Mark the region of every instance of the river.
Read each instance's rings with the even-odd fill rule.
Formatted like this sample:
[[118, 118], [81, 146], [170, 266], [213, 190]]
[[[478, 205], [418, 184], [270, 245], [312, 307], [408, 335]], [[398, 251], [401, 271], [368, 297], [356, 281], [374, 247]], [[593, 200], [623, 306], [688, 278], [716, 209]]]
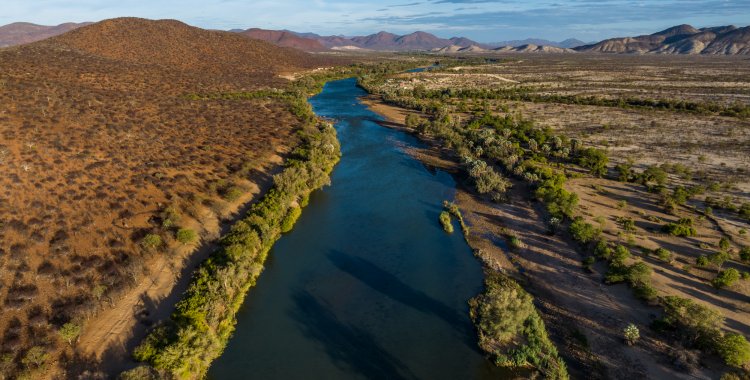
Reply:
[[455, 182], [448, 173], [426, 167], [402, 151], [403, 145], [420, 146], [420, 142], [411, 135], [377, 125], [378, 117], [357, 99], [366, 92], [356, 86], [355, 78], [328, 82], [320, 94], [309, 99], [314, 111], [321, 116], [334, 119], [342, 149], [342, 159], [332, 173], [332, 185], [314, 193], [293, 231], [282, 237], [270, 252], [265, 271], [249, 294], [238, 316], [237, 328], [223, 355], [215, 361], [209, 372], [209, 379], [482, 379], [505, 377], [478, 350], [475, 331], [469, 319], [467, 301], [482, 290], [482, 268], [462, 238], [458, 227], [453, 235], [444, 233], [438, 221], [442, 201], [454, 197]]

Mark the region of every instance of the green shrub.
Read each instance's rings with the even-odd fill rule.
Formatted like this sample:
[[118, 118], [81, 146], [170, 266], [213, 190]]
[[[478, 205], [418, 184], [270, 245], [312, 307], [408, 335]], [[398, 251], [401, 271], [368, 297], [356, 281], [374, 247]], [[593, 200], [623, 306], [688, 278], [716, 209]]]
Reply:
[[727, 364], [730, 365], [741, 368], [750, 362], [750, 344], [744, 336], [736, 333], [728, 333], [719, 340], [716, 346], [717, 351]]
[[58, 334], [67, 342], [71, 345], [75, 342], [80, 334], [81, 330], [81, 326], [72, 322], [67, 322], [58, 330]]
[[632, 164], [628, 163], [626, 164], [619, 164], [615, 166], [615, 170], [617, 173], [617, 177], [618, 181], [625, 182], [630, 182], [636, 177], [632, 168]]
[[728, 251], [731, 245], [729, 239], [725, 238], [727, 237], [722, 237], [719, 242], [719, 246], [722, 251]]
[[601, 231], [590, 224], [585, 222], [583, 218], [577, 217], [570, 225], [569, 230], [574, 239], [582, 244], [586, 244], [595, 240], [599, 237]]
[[300, 216], [302, 211], [300, 207], [291, 207], [281, 223], [281, 232], [284, 233], [291, 231], [294, 225]]
[[479, 334], [479, 347], [493, 356], [497, 365], [513, 367], [533, 366], [549, 379], [568, 379], [567, 369], [556, 348], [547, 335], [546, 329], [534, 306], [532, 297], [513, 280], [498, 273], [488, 273], [485, 282], [485, 291], [470, 301], [470, 315], [476, 326]]
[[705, 267], [709, 265], [710, 263], [710, 261], [707, 256], [703, 255], [700, 255], [696, 260], [696, 265], [700, 267]]
[[637, 342], [640, 338], [640, 332], [638, 328], [634, 324], [630, 323], [623, 331], [624, 338], [627, 344], [629, 345], [633, 345], [637, 343]]
[[604, 240], [599, 240], [596, 245], [594, 249], [594, 253], [596, 257], [606, 260], [610, 260], [610, 259], [612, 255], [612, 249], [610, 248], [608, 243]]
[[41, 346], [32, 346], [26, 353], [21, 360], [21, 363], [27, 367], [33, 367], [38, 368], [43, 366], [46, 362], [49, 356], [46, 349]]
[[451, 222], [450, 213], [447, 211], [442, 211], [439, 216], [439, 220], [445, 232], [449, 233], [453, 233], [454, 229], [452, 224]]
[[635, 223], [633, 219], [629, 217], [618, 217], [617, 220], [623, 230], [627, 232], [635, 232], [636, 228]]
[[162, 227], [166, 229], [172, 228], [181, 220], [181, 216], [176, 206], [169, 206], [162, 211], [161, 215], [162, 223]]
[[226, 201], [233, 202], [239, 200], [240, 198], [244, 193], [244, 191], [240, 188], [236, 186], [232, 186], [225, 191], [223, 195], [224, 199], [228, 200]]
[[696, 346], [700, 348], [712, 348], [717, 340], [721, 335], [720, 327], [724, 319], [719, 312], [711, 308], [702, 305], [692, 300], [675, 296], [667, 296], [662, 298], [662, 304], [664, 308], [664, 315], [661, 321], [667, 326], [671, 327], [689, 346]]
[[692, 237], [697, 234], [696, 230], [693, 226], [693, 220], [690, 218], [682, 218], [676, 223], [668, 223], [662, 227], [662, 231], [674, 236], [683, 237]]
[[640, 176], [640, 179], [643, 184], [647, 186], [653, 183], [657, 184], [659, 186], [663, 186], [666, 182], [668, 176], [666, 172], [661, 168], [657, 166], [648, 167]]
[[525, 244], [516, 236], [514, 235], [510, 235], [508, 241], [509, 239], [509, 244], [510, 248], [515, 250], [523, 248], [525, 248]]
[[183, 244], [191, 244], [196, 242], [198, 238], [197, 233], [191, 229], [182, 228], [177, 231], [176, 236], [177, 241]]
[[584, 259], [583, 258], [582, 264], [584, 268], [585, 269], [590, 272], [594, 271], [593, 270], [592, 267], [593, 265], [596, 261], [595, 257], [591, 256], [589, 256]]
[[151, 250], [158, 249], [163, 243], [161, 236], [157, 234], [147, 234], [143, 239], [141, 242], [141, 246], [147, 249]]
[[611, 260], [612, 264], [619, 265], [624, 264], [625, 261], [631, 257], [630, 250], [626, 247], [622, 245], [617, 245], [613, 253]]
[[579, 151], [577, 164], [585, 168], [590, 169], [590, 173], [595, 176], [600, 177], [604, 176], [607, 172], [608, 158], [606, 152], [595, 148], [587, 148]]
[[717, 288], [722, 288], [731, 286], [739, 280], [741, 274], [737, 270], [733, 268], [728, 269], [723, 271], [718, 274], [717, 277], [712, 280], [712, 285]]
[[660, 247], [655, 250], [654, 253], [659, 259], [660, 260], [666, 263], [671, 263], [673, 259], [673, 256], [671, 252], [665, 249]]
[[712, 254], [708, 256], [708, 260], [718, 268], [722, 268], [725, 262], [730, 259], [730, 256], [728, 252], [723, 251], [719, 251]]
[[750, 247], [743, 247], [740, 251], [739, 256], [742, 261], [750, 261]]
[[124, 372], [119, 375], [118, 380], [161, 380], [162, 378], [156, 370], [148, 366], [143, 365]]

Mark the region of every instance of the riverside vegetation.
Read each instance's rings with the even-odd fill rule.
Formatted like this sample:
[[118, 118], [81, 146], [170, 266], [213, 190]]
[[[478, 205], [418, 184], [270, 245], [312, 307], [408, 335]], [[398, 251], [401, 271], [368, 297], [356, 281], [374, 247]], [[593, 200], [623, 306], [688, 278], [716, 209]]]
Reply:
[[[461, 165], [475, 192], [494, 202], [502, 201], [507, 190], [516, 183], [531, 187], [535, 199], [545, 203], [549, 233], [567, 232], [578, 244], [585, 268], [592, 272], [597, 258], [606, 264], [604, 280], [609, 284], [624, 283], [631, 287], [635, 296], [643, 300], [648, 307], [661, 306], [664, 317], [653, 321], [651, 330], [688, 348], [698, 348], [709, 354], [718, 354], [730, 367], [743, 368], [750, 362], [750, 345], [742, 334], [726, 330], [721, 312], [687, 297], [671, 295], [654, 285], [652, 264], [632, 253], [633, 247], [655, 254], [661, 265], [670, 265], [685, 254], [682, 250], [672, 252], [660, 247], [649, 249], [637, 246], [632, 236], [643, 228], [630, 217], [618, 217], [620, 241], [611, 241], [603, 235], [604, 217], [593, 218], [602, 221], [598, 227], [589, 222], [591, 214], [580, 207], [581, 196], [571, 189], [570, 180], [589, 178], [595, 183], [610, 181], [609, 155], [604, 149], [584, 145], [581, 141], [539, 126], [509, 108], [507, 104], [487, 101], [493, 99], [536, 101], [540, 100], [509, 97], [500, 89], [462, 88], [459, 74], [441, 74], [451, 70], [438, 68], [433, 77], [449, 76], [452, 88], [430, 89], [414, 85], [414, 77], [432, 79], [432, 73], [362, 78], [358, 84], [371, 93], [379, 95], [385, 103], [415, 111], [406, 117], [405, 126], [417, 134], [430, 139], [449, 151]], [[541, 345], [528, 356], [520, 355], [510, 346], [526, 333], [522, 324], [491, 327], [493, 304], [508, 303], [518, 289], [491, 272], [485, 293], [472, 302], [473, 315], [479, 331], [483, 349], [497, 359], [498, 364], [515, 366], [532, 365], [548, 377], [561, 377], [560, 366], [544, 365], [558, 354], [553, 346]], [[643, 184], [649, 193], [662, 194], [664, 212], [687, 214], [696, 212], [684, 205], [706, 187], [674, 185], [670, 189], [668, 180], [671, 169], [651, 165], [639, 173], [630, 167], [618, 163], [615, 179]], [[665, 108], [675, 112], [722, 113], [732, 117], [743, 117], [743, 107], [731, 105], [732, 112], [668, 105], [675, 102], [662, 102], [664, 107], [651, 104], [632, 104], [620, 97], [602, 106]], [[663, 225], [662, 231], [676, 238], [687, 238], [705, 234], [705, 228], [698, 231], [693, 218], [685, 216]], [[715, 279], [706, 282], [718, 288], [731, 286], [741, 281], [740, 271], [734, 267], [719, 272]], [[718, 268], [732, 257], [733, 244], [722, 234], [721, 251], [704, 259], [704, 266], [714, 262]], [[506, 311], [505, 318], [525, 320], [527, 310], [517, 307]], [[460, 67], [469, 72], [484, 72], [481, 65], [473, 69]], [[478, 86], [468, 73], [466, 86]], [[627, 209], [627, 202], [618, 201], [618, 209]], [[693, 315], [713, 316], [699, 322]], [[734, 239], [744, 239], [741, 231]], [[548, 101], [568, 103], [556, 98]], [[596, 190], [599, 195], [606, 194], [604, 190]], [[590, 201], [585, 198], [587, 209]]]
[[262, 270], [268, 252], [282, 233], [289, 232], [307, 204], [311, 192], [328, 183], [330, 172], [340, 156], [339, 144], [332, 126], [316, 117], [306, 99], [311, 94], [319, 92], [326, 81], [354, 75], [388, 74], [426, 63], [408, 61], [387, 64], [375, 63], [337, 67], [304, 75], [285, 90], [263, 90], [248, 92], [218, 93], [204, 95], [190, 94], [185, 98], [197, 101], [220, 99], [238, 101], [269, 98], [284, 101], [303, 126], [298, 133], [300, 143], [286, 162], [284, 171], [274, 177], [274, 187], [266, 193], [258, 203], [253, 205], [245, 217], [234, 225], [229, 233], [220, 239], [222, 248], [216, 252], [195, 272], [190, 286], [169, 320], [154, 329], [133, 353], [136, 360], [150, 364], [122, 373], [122, 378], [137, 378], [156, 375], [180, 378], [201, 378], [205, 375], [211, 362], [220, 355], [232, 334], [236, 320], [236, 314], [248, 291], [255, 283]]
[[231, 231], [220, 239], [222, 248], [213, 254], [194, 274], [191, 285], [169, 321], [158, 327], [135, 349], [134, 356], [137, 360], [149, 363], [150, 367], [139, 367], [123, 374], [123, 378], [137, 378], [158, 372], [177, 378], [200, 378], [204, 376], [211, 362], [222, 352], [234, 329], [236, 314], [247, 292], [255, 283], [261, 272], [269, 250], [282, 233], [289, 231], [308, 201], [310, 193], [328, 183], [330, 173], [341, 155], [334, 128], [326, 122], [316, 119], [304, 96], [315, 88], [303, 83], [298, 84], [287, 92], [267, 95], [277, 96], [287, 101], [294, 114], [305, 123], [298, 133], [301, 142], [287, 161], [283, 172], [274, 176], [274, 187], [266, 193], [260, 201], [252, 206], [246, 216], [232, 227]]

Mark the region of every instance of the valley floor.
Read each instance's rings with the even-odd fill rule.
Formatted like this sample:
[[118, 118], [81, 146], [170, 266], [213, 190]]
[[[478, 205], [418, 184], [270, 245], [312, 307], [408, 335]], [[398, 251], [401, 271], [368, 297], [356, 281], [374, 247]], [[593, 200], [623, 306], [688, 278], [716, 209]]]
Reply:
[[[456, 202], [470, 227], [469, 242], [472, 248], [481, 252], [483, 260], [493, 269], [514, 278], [535, 297], [536, 304], [558, 349], [568, 365], [572, 378], [661, 379], [669, 378], [702, 379], [718, 378], [721, 374], [705, 366], [692, 373], [679, 372], [674, 369], [672, 347], [649, 329], [649, 325], [659, 314], [658, 308], [651, 307], [638, 300], [625, 285], [607, 286], [603, 281], [606, 268], [602, 265], [594, 266], [592, 273], [587, 273], [580, 264], [584, 257], [577, 250], [576, 243], [565, 238], [561, 234], [549, 235], [544, 220], [544, 206], [540, 203], [529, 200], [529, 190], [521, 181], [514, 181], [506, 202], [498, 204], [477, 196], [468, 186], [459, 185]], [[454, 172], [461, 185], [463, 174], [458, 174], [455, 157], [435, 147], [434, 149], [409, 149], [410, 153], [428, 165], [441, 167]], [[405, 118], [410, 111], [385, 104], [376, 96], [368, 96], [365, 103], [387, 120], [381, 124], [388, 127], [405, 128]], [[642, 332], [639, 345], [628, 346], [623, 343], [622, 331], [630, 323], [636, 324]], [[525, 247], [509, 250], [506, 238], [510, 236], [519, 237]]]

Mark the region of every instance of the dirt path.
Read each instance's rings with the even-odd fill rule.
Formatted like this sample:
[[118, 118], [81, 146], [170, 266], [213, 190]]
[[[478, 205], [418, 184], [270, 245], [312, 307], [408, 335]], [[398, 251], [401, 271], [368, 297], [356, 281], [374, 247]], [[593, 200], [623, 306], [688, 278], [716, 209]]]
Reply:
[[[704, 368], [693, 373], [677, 372], [668, 353], [671, 348], [647, 328], [659, 311], [637, 300], [625, 285], [607, 286], [602, 282], [605, 269], [602, 264], [591, 273], [584, 272], [581, 263], [582, 257], [576, 250], [574, 243], [563, 238], [558, 234], [549, 236], [543, 215], [542, 205], [528, 201], [528, 190], [522, 182], [516, 182], [506, 203], [496, 204], [475, 196], [460, 185], [455, 199], [470, 227], [469, 243], [473, 248], [481, 250], [484, 258], [492, 268], [515, 278], [535, 296], [536, 304], [546, 323], [551, 336], [569, 365], [572, 378], [659, 379], [715, 379], [720, 375]], [[372, 110], [387, 118], [386, 126], [401, 128], [409, 111], [379, 103], [377, 97], [367, 97], [366, 102]], [[635, 346], [628, 346], [623, 343], [622, 330], [630, 323], [636, 324], [641, 332], [641, 341]], [[511, 252], [507, 248], [504, 237], [511, 233], [526, 243], [526, 248]], [[438, 150], [421, 150], [421, 155], [441, 156]], [[426, 162], [433, 163], [445, 159], [444, 155]]]
[[[219, 247], [214, 238], [192, 250], [183, 250], [176, 255], [160, 254], [149, 265], [152, 271], [140, 279], [139, 283], [114, 304], [112, 308], [105, 309], [88, 321], [76, 345], [78, 352], [87, 363], [98, 363], [100, 371], [114, 376], [137, 365], [131, 356], [132, 351], [146, 336], [151, 326], [160, 321], [167, 320], [189, 285], [194, 269]], [[219, 236], [225, 234], [233, 224], [244, 216], [254, 202], [273, 185], [273, 175], [283, 170], [283, 158], [274, 155], [269, 166], [257, 177], [249, 195], [249, 200], [236, 209], [229, 217], [221, 221], [219, 228], [215, 235]]]

